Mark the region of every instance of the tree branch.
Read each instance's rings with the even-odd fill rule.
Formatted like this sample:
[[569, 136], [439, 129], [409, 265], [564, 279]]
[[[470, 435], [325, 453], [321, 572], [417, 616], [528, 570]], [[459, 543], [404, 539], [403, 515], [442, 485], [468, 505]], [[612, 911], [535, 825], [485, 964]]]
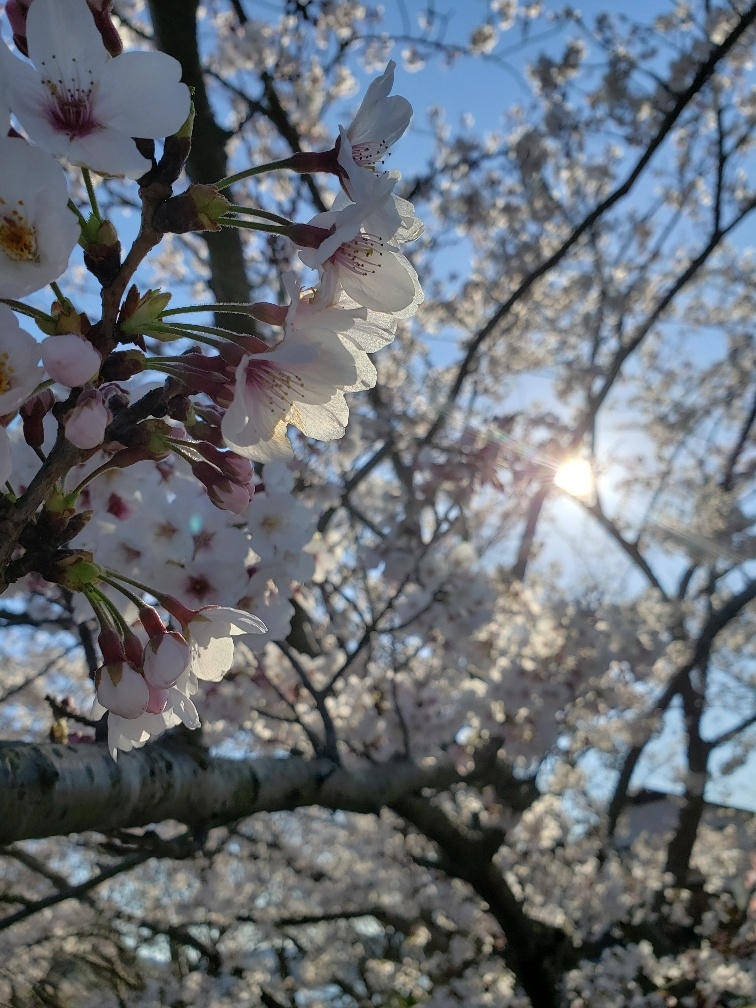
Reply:
[[713, 47], [708, 58], [699, 68], [688, 87], [679, 96], [674, 105], [664, 117], [655, 136], [623, 181], [577, 225], [558, 249], [524, 278], [516, 289], [471, 340], [443, 406], [424, 437], [424, 443], [430, 443], [447, 418], [467, 377], [471, 373], [480, 347], [488, 339], [511, 310], [524, 296], [536, 282], [558, 264], [586, 233], [616, 204], [629, 193], [669, 134], [685, 109], [714, 74], [719, 64], [730, 52], [756, 20], [756, 3], [752, 3], [722, 44]]
[[193, 826], [219, 826], [262, 811], [290, 810], [311, 805], [369, 814], [423, 788], [444, 788], [463, 779], [451, 759], [400, 760], [348, 770], [327, 759], [263, 758], [237, 761], [209, 756], [204, 749], [168, 739], [112, 760], [106, 749], [99, 745], [0, 743], [0, 844], [90, 830], [106, 832], [172, 819]]
[[503, 958], [536, 1008], [557, 1008], [559, 1001], [556, 978], [560, 969], [554, 968], [567, 938], [560, 930], [539, 923], [527, 917], [492, 858], [494, 852], [483, 836], [453, 823], [442, 809], [426, 799], [410, 796], [392, 804], [394, 811], [413, 825], [424, 835], [438, 845], [443, 854], [443, 860], [439, 865], [446, 873], [467, 882], [486, 904], [507, 938]]

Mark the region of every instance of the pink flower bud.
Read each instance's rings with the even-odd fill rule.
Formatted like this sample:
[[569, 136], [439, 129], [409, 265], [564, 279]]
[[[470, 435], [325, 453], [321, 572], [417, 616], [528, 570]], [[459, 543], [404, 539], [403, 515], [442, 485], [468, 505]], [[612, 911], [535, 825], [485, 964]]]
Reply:
[[79, 403], [69, 415], [65, 423], [65, 435], [70, 442], [80, 449], [85, 450], [95, 448], [103, 442], [106, 427], [112, 418], [110, 412], [102, 401], [99, 393], [83, 393], [79, 399]]
[[188, 667], [190, 658], [190, 649], [184, 638], [178, 633], [174, 631], [166, 631], [161, 635], [151, 638], [144, 650], [143, 661], [145, 677], [150, 686], [156, 689], [165, 689], [173, 685]]
[[248, 487], [239, 485], [227, 480], [223, 480], [208, 489], [208, 494], [211, 501], [217, 508], [238, 515], [244, 513], [254, 493]]
[[50, 389], [44, 389], [23, 403], [20, 410], [23, 423], [24, 440], [31, 448], [39, 448], [43, 445], [45, 437], [44, 424], [44, 418], [55, 403], [55, 398]]
[[145, 712], [151, 714], [161, 714], [166, 708], [169, 694], [167, 689], [158, 689], [148, 684], [149, 692], [149, 700]]
[[309, 248], [318, 249], [326, 239], [330, 238], [334, 231], [334, 227], [327, 229], [315, 225], [300, 223], [295, 223], [288, 226], [285, 231], [287, 237], [296, 245], [303, 248]]
[[199, 442], [193, 446], [203, 457], [207, 461], [217, 468], [225, 476], [232, 481], [244, 485], [248, 484], [254, 476], [254, 466], [250, 460], [229, 451], [222, 451], [213, 445], [206, 442]]
[[89, 341], [79, 334], [64, 334], [47, 337], [41, 344], [41, 358], [45, 369], [52, 379], [70, 388], [74, 388], [82, 386], [99, 372], [102, 362], [102, 358]]
[[113, 713], [127, 719], [135, 719], [145, 712], [150, 701], [148, 685], [142, 676], [126, 664], [104, 665], [95, 674], [95, 684], [99, 703]]
[[206, 487], [211, 502], [219, 509], [229, 511], [234, 514], [241, 514], [246, 508], [254, 492], [246, 486], [242, 486], [225, 477], [219, 470], [205, 461], [201, 461], [192, 463], [192, 470], [197, 479]]

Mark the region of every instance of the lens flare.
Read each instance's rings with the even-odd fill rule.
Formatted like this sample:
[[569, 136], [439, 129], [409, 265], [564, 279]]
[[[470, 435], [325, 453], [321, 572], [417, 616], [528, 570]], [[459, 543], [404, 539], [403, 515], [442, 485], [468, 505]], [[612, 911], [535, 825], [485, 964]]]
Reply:
[[556, 470], [553, 481], [556, 486], [572, 496], [584, 500], [590, 499], [595, 494], [595, 479], [591, 465], [586, 459], [578, 458], [572, 458], [561, 463]]

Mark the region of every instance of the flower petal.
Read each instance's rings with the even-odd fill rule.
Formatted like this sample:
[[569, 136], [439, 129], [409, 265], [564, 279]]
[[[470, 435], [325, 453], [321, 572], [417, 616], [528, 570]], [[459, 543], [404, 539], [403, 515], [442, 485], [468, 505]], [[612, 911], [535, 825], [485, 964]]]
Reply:
[[113, 129], [130, 136], [161, 138], [176, 132], [188, 117], [190, 106], [190, 96], [188, 88], [180, 82], [182, 69], [178, 61], [162, 52], [126, 52], [112, 60], [101, 70], [95, 108], [98, 119]]
[[109, 57], [86, 0], [33, 0], [27, 18], [27, 40], [30, 59], [43, 76], [48, 77], [56, 83], [60, 80], [64, 83], [77, 76], [80, 68], [96, 72], [108, 61]]

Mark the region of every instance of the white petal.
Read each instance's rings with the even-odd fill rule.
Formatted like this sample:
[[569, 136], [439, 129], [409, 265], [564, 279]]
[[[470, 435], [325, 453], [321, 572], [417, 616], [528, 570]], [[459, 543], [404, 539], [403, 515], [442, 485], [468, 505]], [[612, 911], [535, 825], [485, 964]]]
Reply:
[[343, 393], [337, 393], [329, 403], [317, 405], [298, 404], [292, 410], [289, 420], [294, 425], [305, 435], [323, 441], [340, 439], [343, 435], [348, 421], [348, 408], [344, 399]]
[[64, 156], [75, 164], [84, 165], [101, 174], [131, 178], [138, 178], [150, 169], [151, 163], [139, 153], [135, 143], [130, 136], [112, 129], [104, 128], [82, 138], [77, 138], [69, 142]]
[[189, 114], [190, 96], [188, 88], [180, 82], [182, 69], [177, 60], [162, 52], [126, 52], [111, 60], [101, 71], [95, 109], [98, 119], [104, 124], [129, 136], [161, 138], [176, 132], [183, 124]]
[[233, 640], [229, 637], [215, 638], [205, 647], [200, 647], [196, 642], [192, 642], [191, 661], [191, 669], [197, 677], [204, 680], [215, 682], [220, 681], [232, 665], [234, 648]]
[[233, 615], [230, 618], [230, 633], [233, 635], [245, 635], [251, 633], [267, 633], [267, 628], [263, 622], [255, 615], [238, 610], [232, 610]]
[[362, 275], [345, 268], [338, 271], [339, 279], [346, 293], [357, 302], [370, 309], [381, 312], [397, 312], [413, 304], [418, 305], [422, 299], [422, 295], [416, 274], [406, 258], [387, 249], [383, 249], [382, 253], [375, 260], [377, 264], [373, 272], [368, 272]]
[[268, 438], [262, 438], [251, 426], [233, 436], [223, 432], [224, 440], [228, 447], [242, 456], [261, 463], [284, 462], [293, 458], [293, 450], [287, 436], [287, 424], [285, 420], [279, 420]]
[[34, 0], [28, 12], [26, 29], [29, 57], [42, 75], [57, 80], [57, 71], [67, 81], [78, 76], [80, 69], [96, 71], [105, 64], [109, 57], [86, 0]]

